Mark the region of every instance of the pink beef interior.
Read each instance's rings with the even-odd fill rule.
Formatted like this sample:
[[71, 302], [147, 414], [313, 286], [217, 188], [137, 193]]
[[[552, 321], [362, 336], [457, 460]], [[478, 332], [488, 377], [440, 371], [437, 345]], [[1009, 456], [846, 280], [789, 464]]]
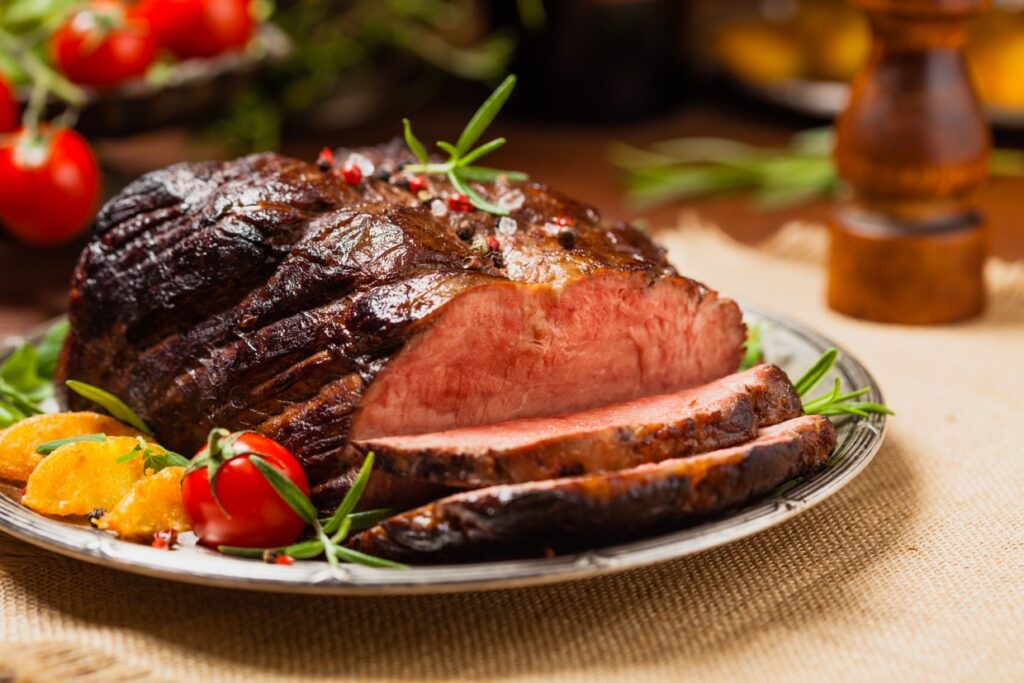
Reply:
[[679, 390], [709, 382], [737, 369], [744, 333], [739, 307], [685, 278], [663, 277], [651, 283], [645, 276], [607, 273], [573, 279], [561, 288], [543, 284], [500, 283], [471, 289], [444, 306], [370, 385], [350, 433], [353, 439], [416, 434], [496, 423], [512, 419], [557, 415]]
[[707, 407], [723, 402], [737, 395], [737, 385], [743, 385], [743, 378], [731, 383], [725, 380], [676, 392], [662, 394], [558, 416], [520, 419], [474, 427], [466, 427], [440, 432], [393, 437], [375, 440], [373, 445], [408, 451], [453, 449], [466, 454], [481, 452], [511, 450], [565, 437], [576, 438], [622, 427], [633, 428], [644, 425], [655, 426], [674, 423], [693, 413], [698, 406]]

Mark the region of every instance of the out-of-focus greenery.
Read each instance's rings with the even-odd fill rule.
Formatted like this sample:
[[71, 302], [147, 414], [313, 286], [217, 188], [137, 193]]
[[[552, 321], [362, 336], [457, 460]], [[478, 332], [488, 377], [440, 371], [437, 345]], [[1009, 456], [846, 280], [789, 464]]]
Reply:
[[[351, 76], [365, 78], [394, 64], [396, 59], [417, 63], [464, 79], [490, 81], [504, 74], [515, 46], [515, 36], [506, 32], [485, 33], [484, 3], [471, 0], [294, 0], [278, 3], [270, 19], [291, 37], [294, 47], [288, 58], [273, 68], [254, 90], [245, 93], [230, 104], [225, 115], [210, 128], [211, 137], [240, 151], [276, 148], [286, 120], [310, 111], [328, 97]], [[522, 0], [520, 10], [532, 13], [543, 21], [543, 4], [537, 0]]]
[[[642, 207], [668, 202], [739, 192], [751, 193], [760, 209], [780, 208], [830, 196], [841, 186], [832, 157], [834, 138], [832, 127], [807, 130], [794, 135], [786, 146], [778, 148], [757, 147], [731, 139], [696, 137], [661, 141], [642, 149], [619, 143], [610, 149], [611, 162], [622, 170], [626, 191], [635, 206]], [[1016, 150], [994, 149], [989, 162], [992, 175], [1024, 176], [1024, 152]]]

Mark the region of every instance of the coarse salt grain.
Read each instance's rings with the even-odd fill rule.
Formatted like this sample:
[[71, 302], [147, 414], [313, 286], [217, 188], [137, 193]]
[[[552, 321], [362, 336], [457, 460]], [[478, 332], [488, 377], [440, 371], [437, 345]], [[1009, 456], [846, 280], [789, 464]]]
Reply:
[[509, 235], [514, 234], [517, 230], [518, 225], [516, 220], [507, 216], [504, 216], [499, 219], [497, 226], [497, 231], [504, 235]]
[[445, 216], [448, 212], [448, 208], [446, 204], [442, 200], [436, 199], [431, 202], [430, 209], [432, 214], [437, 217], [441, 217]]
[[372, 175], [375, 169], [374, 164], [365, 156], [359, 153], [353, 153], [347, 159], [346, 164], [350, 164], [358, 168], [364, 177], [368, 177]]
[[500, 196], [497, 203], [500, 208], [511, 211], [519, 210], [523, 205], [525, 201], [525, 196], [521, 190], [514, 189]]

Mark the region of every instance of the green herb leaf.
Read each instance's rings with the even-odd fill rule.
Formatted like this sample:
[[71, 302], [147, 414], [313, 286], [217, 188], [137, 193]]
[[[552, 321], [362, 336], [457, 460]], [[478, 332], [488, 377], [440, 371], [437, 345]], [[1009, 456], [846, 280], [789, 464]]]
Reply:
[[487, 200], [474, 190], [459, 177], [458, 171], [453, 170], [448, 173], [449, 180], [456, 189], [467, 196], [471, 204], [479, 209], [498, 216], [504, 216], [509, 215], [510, 211]]
[[409, 119], [403, 118], [404, 135], [407, 146], [413, 153], [416, 158], [423, 164], [428, 164], [429, 157], [424, 146], [414, 134], [412, 131]]
[[447, 142], [439, 141], [435, 144], [444, 151], [449, 154], [450, 161], [456, 161], [459, 156], [458, 150], [454, 146]]
[[508, 171], [486, 167], [474, 166], [460, 166], [458, 170], [459, 177], [465, 181], [488, 182], [493, 182], [497, 180], [499, 176], [505, 176], [510, 182], [522, 182], [528, 180], [529, 176], [524, 173], [513, 171]]
[[258, 455], [250, 455], [249, 460], [265, 478], [283, 500], [308, 524], [319, 526], [315, 507], [301, 490], [290, 480]]
[[745, 354], [740, 363], [739, 370], [745, 370], [752, 367], [761, 361], [763, 356], [761, 344], [761, 327], [760, 323], [753, 323], [747, 326], [747, 336], [743, 344], [745, 350]]
[[93, 442], [101, 442], [106, 440], [106, 435], [102, 433], [89, 434], [58, 439], [45, 442], [36, 446], [35, 452], [44, 455], [48, 455], [61, 446], [71, 443], [82, 441]]
[[43, 412], [30, 397], [17, 390], [4, 380], [0, 378], [0, 396], [6, 403], [15, 408], [24, 416], [42, 414]]
[[465, 166], [470, 164], [480, 158], [500, 148], [507, 142], [506, 138], [501, 137], [490, 141], [473, 150], [467, 154], [460, 157], [458, 161], [458, 166]]
[[28, 398], [36, 402], [45, 398], [52, 393], [52, 384], [46, 379], [40, 376], [38, 369], [39, 362], [37, 350], [32, 344], [23, 344], [8, 357], [0, 368], [0, 377], [14, 389], [22, 393]]
[[64, 318], [51, 326], [45, 333], [42, 339], [36, 348], [37, 352], [37, 371], [40, 376], [52, 381], [58, 358], [70, 328], [70, 323], [68, 319]]
[[332, 534], [336, 532], [342, 523], [355, 509], [367, 485], [371, 475], [376, 455], [371, 451], [366, 456], [359, 472], [352, 485], [335, 511], [327, 521], [324, 527], [325, 533]]
[[458, 157], [466, 154], [473, 145], [490, 125], [509, 97], [516, 84], [516, 79], [515, 75], [509, 75], [485, 101], [467, 124], [457, 142]]
[[382, 558], [375, 557], [343, 546], [337, 546], [335, 550], [337, 557], [351, 563], [380, 568], [408, 569], [407, 565]]
[[815, 363], [794, 385], [798, 395], [802, 397], [812, 390], [829, 371], [833, 366], [838, 356], [838, 350], [834, 348], [829, 348], [823, 354]]
[[133, 427], [139, 431], [149, 436], [153, 436], [153, 432], [141, 417], [137, 414], [119, 398], [104, 390], [89, 384], [75, 380], [67, 380], [66, 385], [73, 391], [104, 408], [115, 418]]
[[348, 517], [351, 523], [351, 532], [356, 533], [371, 528], [394, 514], [390, 508], [379, 508], [360, 512], [351, 513]]

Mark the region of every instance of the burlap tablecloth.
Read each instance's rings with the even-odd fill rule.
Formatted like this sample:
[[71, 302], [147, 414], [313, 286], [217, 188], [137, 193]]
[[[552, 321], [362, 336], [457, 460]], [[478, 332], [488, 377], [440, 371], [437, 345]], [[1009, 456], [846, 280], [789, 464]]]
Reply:
[[730, 243], [710, 229], [691, 229], [663, 236], [681, 270], [739, 298], [779, 310], [841, 341], [876, 374], [897, 417], [876, 460], [842, 492], [791, 522], [744, 541], [686, 559], [610, 577], [533, 589], [441, 596], [374, 598], [293, 597], [196, 587], [142, 578], [59, 557], [0, 535], [0, 680], [8, 673], [27, 680], [268, 680], [272, 679], [449, 680], [511, 679], [634, 680], [1024, 680], [1024, 276], [1019, 265], [996, 264], [992, 272], [994, 303], [985, 318], [968, 324], [919, 329], [856, 322], [824, 309], [820, 233], [798, 228], [759, 252]]

